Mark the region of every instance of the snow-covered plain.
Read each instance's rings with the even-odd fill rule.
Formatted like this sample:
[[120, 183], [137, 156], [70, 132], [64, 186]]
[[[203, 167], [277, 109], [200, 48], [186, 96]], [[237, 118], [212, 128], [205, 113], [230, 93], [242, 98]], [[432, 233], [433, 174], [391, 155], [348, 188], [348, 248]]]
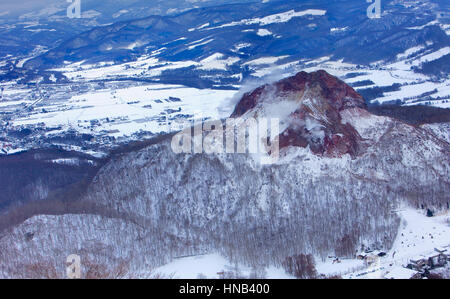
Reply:
[[[218, 90], [189, 88], [178, 85], [151, 84], [112, 90], [102, 90], [84, 93], [73, 96], [63, 102], [50, 100], [42, 102], [36, 111], [23, 117], [19, 117], [12, 122], [14, 126], [36, 125], [43, 122], [47, 127], [70, 126], [84, 133], [107, 131], [113, 137], [128, 136], [141, 130], [153, 133], [168, 132], [168, 124], [166, 119], [174, 119], [178, 117], [189, 118], [200, 113], [203, 117], [217, 119], [223, 117], [219, 112], [219, 108], [223, 106], [225, 101], [233, 96], [237, 92], [232, 90]], [[91, 121], [100, 122], [98, 126], [92, 127]], [[178, 99], [170, 101], [170, 97]]]
[[[177, 258], [172, 262], [161, 267], [157, 268], [152, 271], [152, 274], [158, 274], [164, 277], [170, 277], [176, 279], [194, 279], [198, 278], [217, 279], [222, 278], [225, 272], [232, 272], [237, 274], [244, 278], [249, 278], [252, 274], [252, 269], [246, 266], [233, 264], [219, 254], [206, 254], [195, 256]], [[286, 273], [282, 268], [272, 267], [268, 267], [262, 271], [267, 279], [291, 279], [295, 278]]]

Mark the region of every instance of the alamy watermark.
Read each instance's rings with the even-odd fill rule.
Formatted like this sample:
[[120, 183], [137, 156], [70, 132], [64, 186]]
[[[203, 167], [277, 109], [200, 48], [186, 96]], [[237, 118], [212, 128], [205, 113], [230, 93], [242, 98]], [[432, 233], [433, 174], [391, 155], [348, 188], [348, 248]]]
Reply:
[[[171, 146], [174, 153], [179, 154], [183, 153], [188, 154], [255, 154], [260, 160], [261, 164], [266, 164], [277, 163], [279, 156], [279, 148], [280, 122], [278, 118], [257, 118], [248, 117], [246, 118], [230, 118], [223, 121], [219, 120], [213, 121], [200, 119], [196, 118], [193, 122], [185, 123], [184, 129], [172, 137]], [[181, 124], [176, 122], [171, 124], [171, 131], [177, 131], [173, 126]]]
[[367, 14], [368, 18], [372, 19], [381, 18], [381, 0], [366, 0], [367, 3], [372, 3], [367, 9]]
[[67, 8], [67, 17], [72, 19], [75, 18], [81, 18], [81, 0], [67, 0], [67, 3], [71, 3], [70, 4]]
[[81, 277], [81, 260], [80, 256], [75, 254], [72, 254], [67, 257], [66, 261], [67, 265], [66, 272], [67, 278], [72, 279], [80, 279]]

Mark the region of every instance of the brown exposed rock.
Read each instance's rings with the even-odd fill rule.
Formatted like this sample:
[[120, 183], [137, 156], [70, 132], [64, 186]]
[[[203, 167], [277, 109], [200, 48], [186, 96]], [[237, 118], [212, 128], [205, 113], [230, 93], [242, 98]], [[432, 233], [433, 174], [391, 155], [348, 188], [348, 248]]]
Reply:
[[[279, 135], [280, 149], [290, 146], [303, 147], [309, 147], [316, 154], [331, 157], [339, 157], [345, 154], [357, 156], [361, 138], [356, 130], [349, 124], [343, 124], [341, 114], [344, 109], [355, 108], [366, 109], [365, 101], [356, 91], [344, 82], [322, 70], [313, 73], [301, 72], [292, 77], [284, 79], [272, 84], [267, 84], [245, 94], [235, 108], [232, 117], [240, 117], [249, 112], [254, 112], [258, 116], [258, 110], [262, 108], [267, 101], [274, 102], [288, 99], [298, 102], [298, 108], [289, 115], [289, 126]], [[313, 130], [307, 123], [315, 123]]]

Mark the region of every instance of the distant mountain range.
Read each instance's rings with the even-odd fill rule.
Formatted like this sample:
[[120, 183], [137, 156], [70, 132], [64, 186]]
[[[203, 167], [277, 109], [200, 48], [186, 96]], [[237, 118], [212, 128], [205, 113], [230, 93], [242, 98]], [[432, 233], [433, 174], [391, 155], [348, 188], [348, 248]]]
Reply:
[[[342, 59], [346, 62], [366, 65], [373, 62], [394, 60], [398, 54], [411, 48], [425, 45], [428, 50], [438, 50], [450, 44], [450, 39], [446, 32], [450, 23], [448, 18], [437, 18], [437, 13], [448, 6], [445, 1], [427, 2], [417, 1], [414, 5], [408, 6], [395, 1], [384, 5], [382, 19], [368, 19], [366, 12], [368, 4], [363, 1], [321, 1], [277, 1], [215, 5], [187, 11], [180, 14], [162, 15], [140, 18], [145, 9], [130, 10], [138, 13], [124, 14], [116, 18], [104, 17], [114, 15], [112, 10], [107, 10], [88, 22], [64, 18], [55, 23], [29, 25], [16, 28], [4, 29], [2, 47], [5, 54], [14, 46], [30, 50], [29, 44], [49, 49], [41, 54], [13, 67], [13, 71], [3, 78], [26, 77], [28, 81], [41, 74], [69, 63], [81, 62], [85, 64], [91, 64], [104, 62], [117, 64], [134, 61], [145, 55], [149, 55], [162, 61], [172, 62], [187, 61], [200, 61], [218, 53], [223, 64], [227, 66], [226, 75], [216, 69], [216, 77], [225, 82], [235, 75], [242, 74], [246, 76], [249, 62], [261, 57], [282, 57], [277, 63], [286, 63], [328, 56], [335, 60]], [[192, 70], [192, 65], [188, 64], [175, 70], [168, 70], [161, 74], [161, 79], [185, 77], [196, 78], [200, 85], [211, 85], [211, 79], [206, 77], [203, 70]], [[32, 31], [41, 26], [50, 31], [43, 38]], [[440, 65], [426, 68], [427, 72], [439, 74]], [[138, 1], [132, 8], [140, 8], [144, 1]], [[19, 32], [21, 37], [28, 40], [16, 40]], [[82, 33], [77, 33], [89, 27], [93, 28]], [[164, 3], [168, 8], [173, 3]], [[113, 21], [110, 25], [101, 25]]]
[[103, 1], [81, 0], [81, 18], [70, 19], [67, 15], [67, 10], [70, 4], [63, 0], [50, 0], [48, 1], [28, 1], [17, 3], [11, 1], [2, 5], [2, 12], [0, 16], [0, 54], [5, 55], [13, 53], [22, 54], [28, 54], [38, 45], [51, 48], [69, 38], [93, 28], [117, 22], [143, 18], [152, 15], [173, 15], [193, 8], [237, 2], [256, 2], [252, 0], [219, 0], [213, 1], [209, 0], [199, 1], [169, 0], [107, 0]]

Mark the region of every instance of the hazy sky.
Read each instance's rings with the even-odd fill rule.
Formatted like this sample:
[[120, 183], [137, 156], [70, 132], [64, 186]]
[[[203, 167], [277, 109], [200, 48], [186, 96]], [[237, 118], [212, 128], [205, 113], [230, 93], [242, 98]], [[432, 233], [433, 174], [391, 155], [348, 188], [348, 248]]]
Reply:
[[[65, 0], [0, 0], [0, 17], [3, 16], [21, 15], [35, 11], [36, 12], [43, 9], [54, 8], [56, 4], [59, 9], [66, 9], [70, 4]], [[151, 4], [152, 2], [157, 3], [167, 3], [163, 0], [81, 0], [82, 7], [88, 6], [94, 9], [105, 6], [126, 7], [134, 3], [140, 3]], [[208, 3], [212, 4], [216, 2], [215, 0], [177, 0], [186, 5], [179, 5], [186, 7], [197, 5], [201, 3]], [[230, 2], [252, 2], [255, 0], [227, 0]], [[217, 2], [223, 3], [228, 1], [226, 0], [222, 0]], [[172, 5], [175, 1], [171, 1]]]
[[[29, 10], [36, 9], [36, 8], [40, 9], [52, 4], [62, 4], [66, 5], [67, 0], [0, 0], [0, 13], [6, 11]], [[209, 0], [179, 0], [182, 1], [192, 2], [190, 3], [205, 2]], [[128, 0], [130, 1], [123, 0], [119, 0], [116, 2], [127, 2], [132, 3], [138, 0]], [[150, 2], [153, 0], [147, 0]], [[102, 0], [96, 0], [99, 1], [104, 1]], [[90, 1], [86, 0], [84, 1]]]
[[[53, 4], [60, 4], [65, 6], [69, 6], [67, 0], [0, 0], [0, 15], [7, 11], [16, 13], [19, 12], [27, 12], [32, 10], [41, 9], [45, 8]], [[140, 0], [119, 0], [113, 1], [109, 0], [110, 2], [117, 3], [122, 2], [122, 4], [127, 3], [131, 4]], [[192, 3], [196, 3], [205, 1], [209, 0], [179, 0], [182, 1], [186, 1]], [[92, 2], [92, 0], [81, 0], [81, 4], [84, 1], [88, 2]], [[154, 0], [148, 0], [149, 3]], [[94, 0], [97, 1], [105, 1], [103, 0]]]
[[21, 11], [26, 12], [35, 9], [42, 9], [49, 5], [54, 4], [63, 4], [67, 3], [66, 0], [0, 0], [0, 13], [7, 11], [16, 13]]
[[28, 8], [39, 7], [43, 7], [46, 5], [56, 3], [65, 3], [65, 0], [19, 0], [21, 1], [13, 0], [0, 0], [0, 8], [3, 10], [21, 9]]

